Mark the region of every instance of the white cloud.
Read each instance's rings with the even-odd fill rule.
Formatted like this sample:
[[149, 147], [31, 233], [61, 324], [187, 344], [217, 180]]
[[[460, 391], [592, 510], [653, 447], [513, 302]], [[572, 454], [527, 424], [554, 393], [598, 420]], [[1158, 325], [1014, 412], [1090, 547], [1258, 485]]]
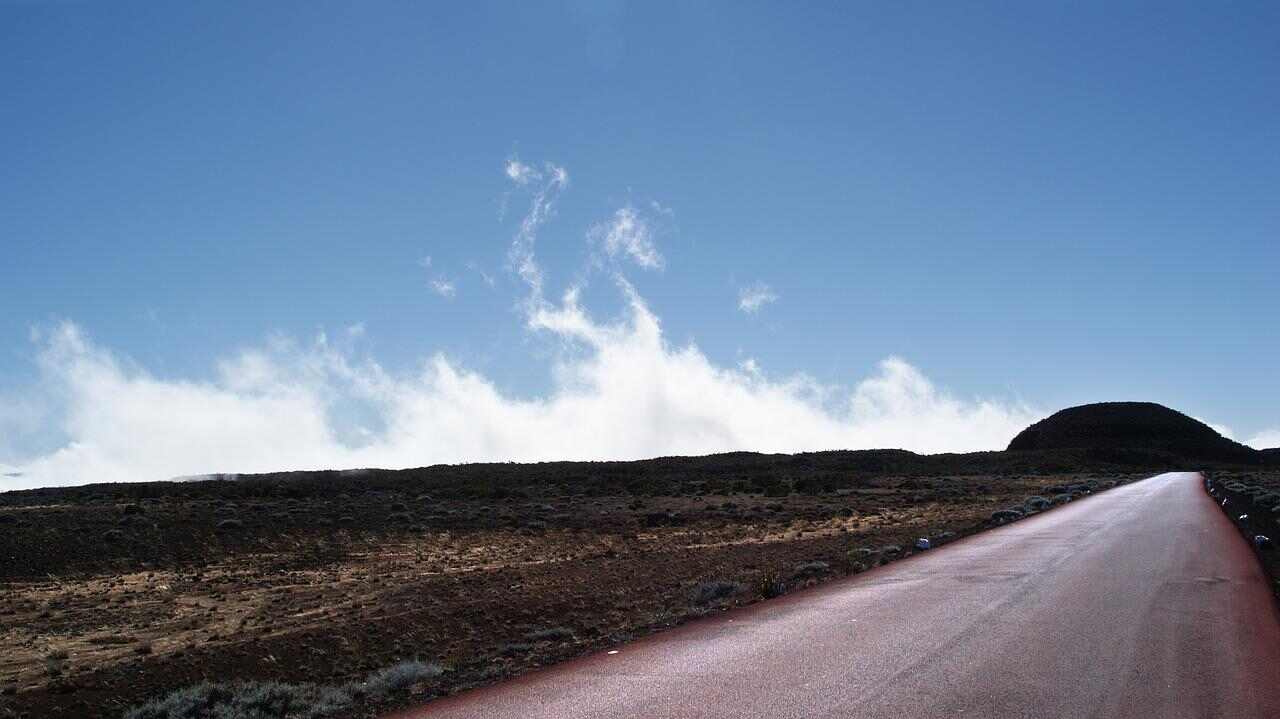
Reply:
[[491, 288], [496, 288], [496, 278], [487, 272], [474, 261], [470, 261], [466, 265], [467, 268], [477, 273], [480, 277], [484, 284]]
[[429, 255], [423, 257], [418, 260], [418, 264], [421, 268], [426, 269], [430, 269], [433, 265], [433, 258]]
[[443, 277], [439, 277], [430, 281], [430, 286], [433, 292], [442, 297], [451, 300], [456, 296], [456, 285], [451, 281]]
[[505, 173], [508, 178], [515, 183], [522, 186], [541, 179], [543, 175], [530, 166], [523, 163], [515, 156], [507, 160], [505, 167]]
[[588, 234], [590, 239], [600, 245], [611, 260], [627, 258], [643, 269], [661, 269], [664, 265], [664, 260], [654, 244], [652, 227], [633, 207], [627, 206], [617, 210], [612, 218], [607, 222], [594, 225]]
[[758, 282], [752, 285], [740, 288], [738, 299], [738, 306], [741, 311], [750, 314], [755, 314], [766, 305], [778, 301], [778, 296], [768, 285]]
[[1245, 444], [1256, 449], [1267, 449], [1280, 447], [1280, 428], [1269, 428], [1258, 433], [1243, 442]]
[[0, 463], [2, 487], [150, 480], [180, 476], [320, 468], [407, 467], [456, 462], [626, 459], [743, 450], [767, 452], [892, 447], [924, 452], [1002, 449], [1017, 432], [1045, 413], [1014, 402], [958, 398], [933, 385], [918, 369], [896, 356], [882, 361], [867, 378], [846, 387], [823, 386], [802, 374], [773, 377], [753, 359], [722, 366], [693, 344], [673, 345], [664, 336], [659, 319], [621, 273], [611, 274], [627, 304], [622, 314], [607, 321], [593, 318], [573, 286], [557, 302], [544, 299], [542, 270], [533, 251], [537, 230], [548, 220], [569, 176], [560, 168], [548, 164], [543, 184], [533, 189], [529, 212], [515, 234], [508, 257], [529, 291], [523, 305], [526, 329], [560, 349], [550, 369], [550, 390], [529, 399], [504, 393], [489, 378], [441, 354], [425, 357], [416, 370], [392, 374], [371, 358], [357, 356], [350, 342], [330, 344], [322, 334], [308, 343], [277, 337], [225, 357], [210, 379], [162, 378], [89, 340], [78, 326], [68, 322], [33, 336], [42, 373], [40, 396], [60, 398], [58, 407], [45, 413], [63, 440], [54, 450], [19, 453], [0, 444]]
[[[906, 361], [891, 357], [849, 391], [821, 387], [802, 376], [768, 378], [754, 361], [737, 368], [720, 367], [694, 345], [672, 346], [663, 337], [658, 319], [633, 292], [627, 313], [612, 323], [593, 320], [571, 292], [559, 305], [547, 304], [529, 318], [529, 327], [582, 350], [566, 354], [553, 367], [554, 387], [543, 396], [525, 400], [503, 394], [489, 379], [438, 354], [425, 360], [418, 371], [397, 377], [319, 339], [305, 346], [282, 340], [239, 353], [220, 363], [216, 379], [201, 381], [161, 379], [89, 342], [75, 325], [66, 324], [50, 335], [40, 352], [46, 379], [68, 398], [60, 428], [69, 439], [53, 453], [4, 463], [20, 477], [0, 478], [6, 487], [145, 480], [209, 473], [372, 466], [406, 467], [445, 462], [622, 459], [741, 450], [784, 452], [841, 448], [895, 447], [927, 452], [996, 449], [1044, 413], [1010, 403], [956, 398], [938, 388]], [[352, 415], [368, 417], [370, 422], [353, 425]]]
[[530, 304], [534, 305], [541, 301], [544, 278], [543, 271], [534, 254], [537, 234], [542, 225], [554, 216], [556, 200], [561, 192], [567, 188], [569, 180], [567, 170], [547, 162], [546, 168], [549, 178], [532, 196], [529, 210], [522, 220], [508, 251], [508, 262], [511, 267], [530, 289]]
[[1200, 422], [1206, 425], [1222, 436], [1229, 439], [1236, 440], [1234, 429], [1227, 425], [1215, 423], [1194, 415], [1190, 415], [1192, 419]]

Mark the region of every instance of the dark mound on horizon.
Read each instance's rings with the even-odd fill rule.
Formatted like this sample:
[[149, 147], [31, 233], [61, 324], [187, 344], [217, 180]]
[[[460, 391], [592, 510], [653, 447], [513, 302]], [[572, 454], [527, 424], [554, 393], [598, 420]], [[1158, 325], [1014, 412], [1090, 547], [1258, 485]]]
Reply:
[[1179, 412], [1155, 403], [1145, 402], [1109, 402], [1085, 405], [1064, 409], [1022, 431], [1010, 443], [1007, 451], [1048, 450], [1140, 450], [1167, 453], [1188, 459], [1245, 464], [1256, 464], [1265, 461], [1263, 453], [1224, 437], [1207, 425]]

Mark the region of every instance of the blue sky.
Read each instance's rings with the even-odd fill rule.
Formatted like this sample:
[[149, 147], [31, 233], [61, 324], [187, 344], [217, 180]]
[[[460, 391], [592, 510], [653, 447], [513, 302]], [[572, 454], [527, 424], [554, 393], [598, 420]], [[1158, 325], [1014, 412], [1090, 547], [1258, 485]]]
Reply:
[[[1280, 7], [1273, 3], [892, 4], [624, 3], [278, 3], [26, 3], [0, 4], [0, 461], [21, 484], [363, 462], [392, 465], [480, 459], [611, 456], [886, 443], [928, 451], [1000, 444], [1013, 425], [1067, 405], [1118, 398], [1159, 401], [1229, 429], [1237, 439], [1280, 442], [1279, 338], [1271, 328], [1280, 305], [1280, 91]], [[314, 444], [238, 455], [246, 425], [313, 410]], [[536, 227], [537, 292], [512, 266], [521, 225], [547, 191], [550, 215]], [[781, 395], [813, 423], [808, 439], [774, 445], [766, 400]], [[662, 325], [645, 369], [607, 360], [641, 336], [648, 318]], [[112, 426], [165, 433], [172, 457], [149, 464], [135, 438], [109, 436]], [[718, 378], [728, 383], [721, 405], [670, 399]], [[445, 402], [437, 362], [480, 383]], [[509, 412], [537, 414], [522, 440], [497, 438]], [[573, 432], [578, 421], [649, 439], [626, 444]], [[216, 427], [224, 455], [191, 452]], [[387, 395], [393, 386], [423, 401], [411, 412]], [[768, 299], [746, 312], [740, 301], [756, 288]], [[942, 441], [892, 427], [934, 426]], [[597, 409], [554, 411], [567, 396]], [[651, 407], [643, 416], [621, 412], [612, 402]], [[578, 326], [538, 320], [540, 309]], [[489, 400], [497, 415], [469, 416]], [[538, 174], [516, 183], [512, 166]], [[680, 364], [691, 348], [703, 364]]]

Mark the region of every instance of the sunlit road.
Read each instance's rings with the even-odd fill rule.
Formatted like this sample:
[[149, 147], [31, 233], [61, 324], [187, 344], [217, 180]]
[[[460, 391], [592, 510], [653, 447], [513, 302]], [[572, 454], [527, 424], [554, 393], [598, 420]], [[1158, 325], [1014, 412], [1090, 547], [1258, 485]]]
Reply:
[[691, 624], [620, 647], [618, 653], [589, 656], [492, 687], [430, 703], [400, 717], [514, 719], [709, 717], [721, 718], [852, 717], [1280, 717], [1280, 616], [1251, 550], [1205, 493], [1198, 474], [1173, 472], [1121, 487], [854, 577]]

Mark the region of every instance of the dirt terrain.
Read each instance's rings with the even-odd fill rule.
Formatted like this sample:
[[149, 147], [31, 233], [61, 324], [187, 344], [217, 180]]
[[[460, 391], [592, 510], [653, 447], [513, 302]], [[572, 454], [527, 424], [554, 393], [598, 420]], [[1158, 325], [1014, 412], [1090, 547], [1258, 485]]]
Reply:
[[[485, 483], [461, 468], [449, 473], [330, 473], [187, 483], [153, 483], [0, 494], [0, 716], [121, 716], [131, 706], [207, 678], [342, 683], [405, 660], [420, 659], [444, 670], [438, 677], [418, 682], [391, 703], [414, 701], [485, 683], [673, 625], [707, 612], [754, 601], [905, 556], [921, 536], [937, 544], [990, 526], [1031, 504], [1043, 507], [1148, 475], [1151, 470], [1089, 473], [899, 474], [883, 456], [878, 470], [854, 470], [829, 457], [747, 457], [585, 465], [492, 465], [485, 471], [524, 479]], [[384, 705], [366, 699], [354, 712], [369, 717]]]

